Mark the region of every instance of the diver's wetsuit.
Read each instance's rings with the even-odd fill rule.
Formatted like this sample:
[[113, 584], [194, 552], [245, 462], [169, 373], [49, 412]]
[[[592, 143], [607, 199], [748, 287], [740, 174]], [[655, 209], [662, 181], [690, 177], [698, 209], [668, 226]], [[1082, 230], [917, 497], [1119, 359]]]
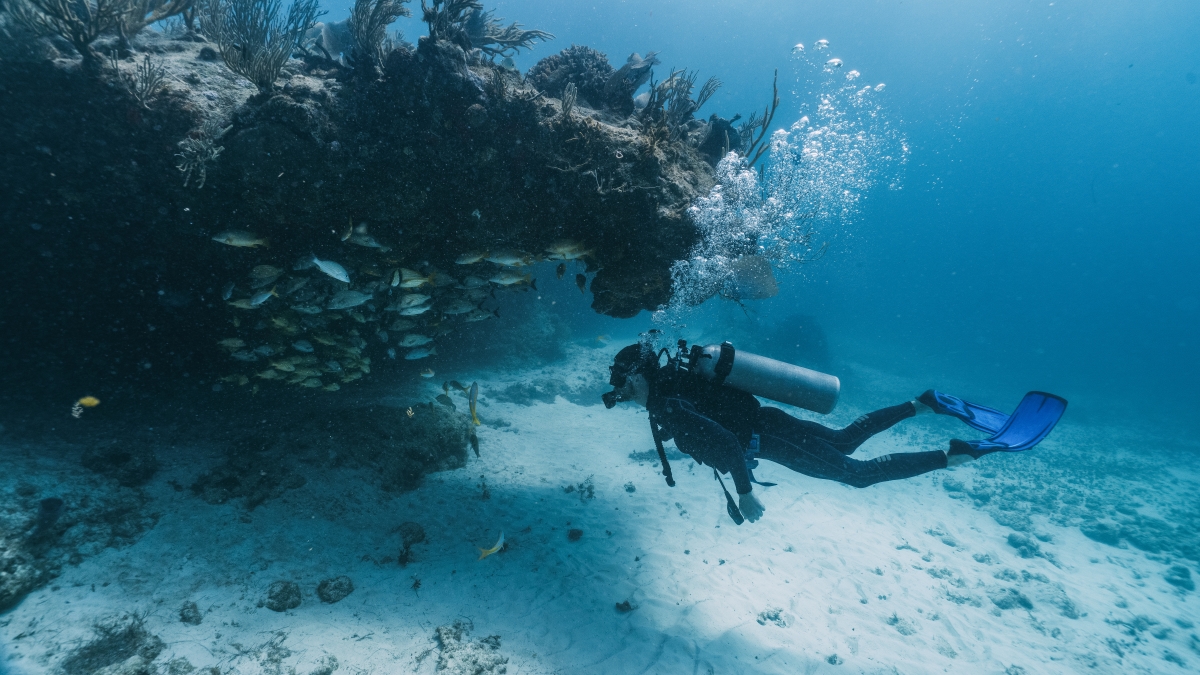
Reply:
[[[885, 481], [908, 478], [947, 466], [946, 453], [939, 451], [894, 454], [863, 461], [848, 457], [868, 438], [915, 414], [913, 404], [908, 402], [863, 415], [846, 428], [835, 430], [813, 422], [799, 420], [776, 408], [762, 407], [752, 395], [729, 387], [720, 386], [684, 372], [670, 373], [664, 370], [656, 380], [647, 401], [652, 423], [657, 426], [660, 440], [674, 439], [678, 448], [699, 462], [731, 474], [739, 495], [751, 491], [751, 477], [745, 462], [754, 458], [772, 461], [809, 476], [836, 481], [856, 487], [864, 487]], [[759, 434], [759, 450], [752, 458], [745, 453], [753, 434]]]

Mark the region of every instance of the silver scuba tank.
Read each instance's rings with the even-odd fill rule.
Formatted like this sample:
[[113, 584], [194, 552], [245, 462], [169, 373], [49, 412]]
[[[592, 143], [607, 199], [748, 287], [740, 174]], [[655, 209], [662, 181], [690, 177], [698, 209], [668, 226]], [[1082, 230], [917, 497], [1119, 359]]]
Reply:
[[728, 341], [720, 345], [693, 346], [690, 353], [691, 369], [708, 380], [727, 385], [754, 395], [824, 414], [830, 413], [835, 407], [840, 393], [840, 382], [837, 377], [748, 352], [737, 350]]

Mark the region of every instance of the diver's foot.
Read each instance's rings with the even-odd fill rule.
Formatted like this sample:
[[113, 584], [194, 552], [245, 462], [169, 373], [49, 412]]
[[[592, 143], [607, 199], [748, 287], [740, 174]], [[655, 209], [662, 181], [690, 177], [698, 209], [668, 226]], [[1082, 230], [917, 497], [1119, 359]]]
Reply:
[[[937, 400], [935, 390], [930, 389], [925, 391], [921, 395], [917, 397], [916, 402], [921, 404], [926, 407], [932, 412], [939, 414], [946, 414], [946, 410]], [[923, 413], [918, 406], [918, 414]]]
[[914, 416], [917, 416], [925, 414], [931, 414], [935, 413], [934, 409], [928, 405], [922, 402], [919, 399], [915, 399], [910, 402], [914, 409]]
[[977, 459], [996, 450], [992, 449], [976, 449], [967, 442], [956, 439], [950, 440], [950, 448], [947, 452], [947, 460], [948, 466], [956, 466], [965, 462]]
[[958, 466], [974, 461], [974, 459], [970, 455], [962, 454], [951, 455], [947, 452], [947, 468], [950, 468]]

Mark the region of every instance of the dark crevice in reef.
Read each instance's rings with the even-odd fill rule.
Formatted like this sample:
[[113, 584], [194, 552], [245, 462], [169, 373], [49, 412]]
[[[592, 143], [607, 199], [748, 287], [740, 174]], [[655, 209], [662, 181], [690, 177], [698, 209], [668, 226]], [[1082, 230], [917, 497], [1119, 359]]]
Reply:
[[[312, 252], [325, 257], [342, 245], [337, 234], [350, 224], [367, 223], [398, 265], [464, 274], [454, 258], [469, 250], [505, 248], [539, 254], [555, 241], [570, 240], [586, 248], [592, 307], [599, 313], [625, 318], [668, 301], [671, 263], [686, 256], [698, 236], [686, 213], [692, 200], [712, 188], [712, 154], [701, 154], [709, 125], [686, 112], [680, 119], [635, 109], [632, 94], [655, 60], [635, 60], [615, 70], [600, 52], [577, 46], [546, 58], [526, 77], [452, 41], [427, 38], [388, 51], [371, 75], [310, 54], [283, 66], [281, 87], [258, 93], [212, 60], [211, 45], [192, 33], [178, 39], [145, 30], [131, 41], [137, 58], [153, 53], [166, 72], [168, 85], [144, 106], [114, 77], [83, 72], [76, 61], [5, 60], [0, 71], [0, 115], [8, 128], [0, 137], [0, 212], [9, 242], [0, 252], [6, 291], [0, 298], [7, 377], [21, 380], [21, 396], [39, 392], [58, 376], [146, 384], [167, 374], [217, 375], [215, 341], [226, 336], [231, 312], [219, 298], [222, 286], [264, 261], [263, 249], [232, 249], [209, 240], [223, 229], [249, 230], [271, 241], [269, 261], [283, 267]], [[196, 165], [185, 186], [180, 164], [183, 141], [223, 151], [213, 160]]]

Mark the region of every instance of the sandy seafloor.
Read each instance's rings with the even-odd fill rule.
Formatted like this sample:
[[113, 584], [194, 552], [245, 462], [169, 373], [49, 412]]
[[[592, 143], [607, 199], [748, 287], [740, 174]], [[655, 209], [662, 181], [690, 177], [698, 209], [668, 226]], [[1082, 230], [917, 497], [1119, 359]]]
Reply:
[[[644, 412], [568, 402], [515, 404], [489, 396], [512, 383], [550, 375], [571, 382], [585, 362], [593, 370], [617, 348], [578, 350], [576, 358], [527, 372], [447, 374], [482, 386], [481, 459], [472, 456], [464, 469], [428, 475], [420, 490], [384, 493], [350, 468], [309, 474], [307, 484], [248, 512], [236, 502], [212, 506], [167, 483], [188, 484], [219, 460], [220, 449], [202, 445], [174, 450], [145, 489], [161, 520], [133, 544], [89, 557], [0, 617], [0, 673], [48, 673], [91, 636], [93, 621], [124, 613], [144, 613], [146, 628], [166, 643], [154, 666], [163, 673], [218, 667], [221, 673], [328, 673], [332, 655], [341, 673], [434, 673], [440, 666], [436, 627], [469, 620], [468, 642], [499, 635], [490, 673], [956, 673], [1193, 672], [1200, 666], [1200, 600], [1164, 577], [1173, 561], [1129, 547], [1104, 545], [1033, 511], [1019, 533], [996, 517], [1005, 491], [1042, 490], [1059, 500], [1137, 501], [1143, 508], [1197, 498], [1196, 464], [1168, 451], [1134, 429], [1083, 427], [1068, 418], [1040, 448], [1020, 456], [992, 456], [964, 467], [860, 490], [810, 478], [765, 463], [756, 474], [778, 486], [759, 490], [767, 515], [758, 524], [733, 525], [711, 471], [682, 459], [673, 462], [678, 485], [668, 489], [650, 458], [652, 443]], [[861, 456], [939, 447], [962, 429], [955, 420], [923, 415], [869, 441]], [[852, 381], [878, 383], [871, 395], [848, 391], [831, 421], [842, 425], [871, 407], [900, 402], [930, 383], [901, 382], [859, 365]], [[295, 580], [303, 591], [302, 605], [282, 613], [258, 606], [272, 581]], [[428, 534], [405, 567], [395, 563], [401, 521], [418, 521]], [[349, 575], [356, 590], [337, 604], [322, 604], [315, 592], [321, 579]], [[199, 626], [180, 622], [180, 606], [195, 601], [203, 617]], [[502, 529], [508, 548], [481, 561], [476, 548], [494, 544]], [[0, 454], [5, 490], [22, 467]], [[475, 672], [442, 659], [447, 672]], [[578, 542], [567, 539], [572, 527], [584, 531]]]

